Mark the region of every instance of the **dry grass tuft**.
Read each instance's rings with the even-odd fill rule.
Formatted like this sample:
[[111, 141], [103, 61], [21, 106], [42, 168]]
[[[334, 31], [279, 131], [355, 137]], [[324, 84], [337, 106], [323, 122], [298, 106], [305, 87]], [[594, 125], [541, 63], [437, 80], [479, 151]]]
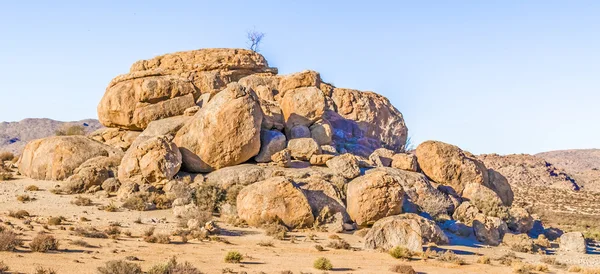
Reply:
[[458, 265], [465, 265], [466, 263], [466, 261], [458, 256], [452, 251], [450, 250], [448, 250], [442, 254], [436, 259], [440, 261], [452, 263]]
[[278, 222], [274, 222], [272, 223], [266, 224], [261, 227], [264, 229], [267, 236], [270, 236], [278, 240], [284, 240], [287, 236], [288, 231], [287, 227], [286, 227]]
[[408, 260], [412, 257], [412, 252], [408, 249], [405, 247], [398, 246], [394, 248], [390, 250], [389, 249], [389, 254], [393, 257], [397, 259]]
[[314, 261], [313, 266], [315, 269], [322, 270], [330, 270], [334, 267], [333, 266], [330, 260], [324, 257], [320, 257]]
[[56, 271], [51, 268], [46, 268], [39, 266], [38, 266], [35, 271], [35, 274], [56, 274]]
[[167, 263], [154, 265], [146, 274], [202, 274], [202, 272], [200, 271], [189, 262], [185, 262], [182, 264], [177, 262], [176, 257], [172, 257]]
[[225, 262], [228, 263], [240, 263], [244, 258], [244, 257], [240, 252], [236, 251], [229, 251], [226, 255], [224, 259]]
[[10, 266], [6, 265], [3, 261], [0, 261], [0, 274], [4, 274], [8, 272], [10, 268], [8, 267]]
[[76, 196], [70, 203], [79, 206], [91, 206], [92, 204], [92, 200], [89, 198], [80, 196]]
[[485, 256], [481, 256], [477, 259], [477, 263], [482, 264], [489, 264], [487, 265], [491, 264], [491, 259], [489, 257]]
[[35, 185], [30, 185], [26, 187], [25, 190], [28, 191], [38, 191], [40, 190], [39, 187], [38, 187]]
[[328, 247], [336, 249], [343, 249], [347, 250], [351, 249], [351, 245], [346, 241], [340, 238], [339, 240], [329, 242], [327, 246]]
[[12, 231], [5, 229], [2, 227], [0, 227], [0, 239], [0, 251], [11, 251], [16, 250], [14, 249], [22, 244], [22, 240], [19, 238], [17, 234]]
[[395, 265], [390, 268], [390, 270], [391, 272], [404, 274], [415, 274], [418, 273], [414, 270], [412, 266], [408, 265]]
[[59, 241], [51, 235], [45, 234], [38, 234], [32, 241], [29, 245], [32, 251], [37, 252], [45, 252], [49, 251], [58, 250], [59, 245]]
[[101, 274], [141, 274], [143, 273], [140, 266], [137, 264], [128, 262], [121, 260], [115, 260], [111, 261], [107, 261], [103, 267], [98, 267], [97, 271]]

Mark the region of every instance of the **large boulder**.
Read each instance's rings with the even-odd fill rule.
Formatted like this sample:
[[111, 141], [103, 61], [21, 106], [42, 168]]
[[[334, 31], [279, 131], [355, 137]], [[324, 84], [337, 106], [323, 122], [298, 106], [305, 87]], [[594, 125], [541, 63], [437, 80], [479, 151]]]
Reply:
[[478, 208], [466, 200], [465, 202], [461, 203], [455, 210], [453, 215], [453, 219], [461, 222], [471, 227], [473, 223], [479, 216], [481, 214]]
[[122, 152], [112, 147], [93, 140], [83, 136], [54, 136], [46, 138], [34, 140], [27, 144], [19, 160], [19, 172], [23, 175], [34, 179], [47, 180], [63, 180], [72, 175], [75, 169], [88, 160], [100, 156], [112, 156], [122, 154]]
[[527, 234], [520, 234], [506, 233], [502, 240], [502, 244], [509, 247], [510, 249], [518, 252], [531, 253], [535, 251], [536, 247], [534, 243], [534, 240], [530, 238]]
[[117, 176], [117, 171], [121, 161], [121, 155], [116, 155], [111, 157], [105, 156], [100, 156], [92, 158], [83, 163], [77, 168], [76, 168], [71, 176], [66, 179], [66, 186], [65, 191], [72, 194], [75, 193], [82, 193], [94, 186], [98, 186], [103, 185], [104, 181]]
[[284, 116], [286, 127], [289, 130], [298, 125], [309, 126], [323, 117], [326, 106], [325, 96], [322, 91], [315, 87], [304, 87], [302, 88], [294, 89], [286, 92], [281, 101], [281, 107]]
[[237, 83], [231, 83], [227, 88], [216, 95], [189, 121], [178, 131], [174, 141], [181, 150], [183, 157], [183, 167], [190, 172], [207, 172], [221, 168], [235, 165], [245, 162], [259, 153], [261, 145], [260, 138], [260, 133], [262, 118], [262, 111], [250, 92]]
[[416, 156], [412, 154], [403, 153], [393, 154], [391, 165], [394, 168], [404, 170], [417, 172], [418, 171], [418, 167], [417, 158]]
[[98, 114], [100, 122], [107, 127], [115, 127], [134, 130], [142, 130], [152, 121], [182, 114], [190, 107], [195, 106], [201, 94], [206, 93], [214, 94], [221, 90], [228, 84], [250, 74], [264, 72], [272, 72], [263, 56], [251, 50], [237, 49], [203, 49], [191, 51], [180, 52], [159, 56], [149, 60], [142, 60], [133, 64], [128, 74], [121, 75], [112, 80], [98, 106]]
[[507, 178], [498, 172], [492, 169], [488, 169], [489, 187], [497, 193], [499, 197], [502, 201], [505, 206], [511, 206], [514, 200], [514, 194], [512, 188], [508, 182]]
[[284, 134], [279, 131], [275, 130], [267, 130], [263, 129], [260, 134], [261, 146], [260, 150], [257, 156], [254, 158], [256, 162], [260, 163], [271, 162], [271, 157], [276, 153], [286, 148], [286, 138]]
[[394, 151], [399, 151], [405, 147], [408, 130], [406, 126], [402, 115], [384, 96], [371, 92], [365, 92], [349, 89], [335, 88], [331, 96], [337, 108], [337, 112], [346, 119], [357, 122], [358, 126], [363, 133], [365, 137], [376, 140], [383, 146]]
[[273, 177], [266, 180], [249, 185], [242, 189], [237, 196], [237, 210], [238, 216], [252, 226], [258, 226], [265, 223], [280, 221], [290, 228], [303, 227], [310, 227], [314, 221], [314, 217], [309, 203], [303, 192], [299, 189], [289, 180], [284, 177]]
[[297, 160], [309, 161], [312, 156], [320, 154], [321, 152], [320, 146], [316, 142], [313, 138], [299, 138], [297, 139], [293, 139], [288, 141], [287, 148], [291, 153], [291, 157]]
[[392, 159], [394, 155], [394, 151], [384, 148], [380, 148], [376, 150], [369, 156], [369, 160], [372, 162], [374, 166], [379, 167], [390, 167], [392, 163]]
[[414, 252], [423, 252], [423, 244], [432, 243], [441, 245], [445, 245], [449, 243], [448, 238], [440, 228], [432, 221], [414, 214], [408, 213], [391, 216], [378, 220], [369, 231], [366, 235], [364, 241], [364, 247], [368, 249], [375, 249], [380, 248], [386, 250], [399, 246], [405, 247]]
[[568, 232], [570, 233], [565, 233], [560, 236], [560, 240], [559, 251], [567, 253], [576, 253], [587, 254], [587, 248], [585, 239], [584, 235], [580, 232]]
[[327, 217], [332, 216], [339, 212], [342, 216], [342, 221], [346, 222], [350, 220], [350, 218], [347, 212], [341, 197], [340, 192], [335, 185], [329, 182], [320, 176], [310, 176], [312, 177], [295, 179], [295, 181], [302, 190], [307, 198], [312, 210], [313, 216], [322, 217], [320, 221], [325, 222]]
[[176, 145], [169, 141], [167, 137], [163, 136], [159, 136], [151, 138], [128, 150], [122, 160], [118, 172], [118, 177], [121, 182], [132, 181], [142, 184], [145, 183], [157, 183], [166, 180], [170, 180], [176, 175], [180, 168], [182, 163], [182, 157], [180, 152]]
[[368, 173], [353, 180], [347, 185], [347, 210], [351, 218], [360, 226], [366, 226], [371, 225], [380, 219], [389, 216], [396, 215], [402, 213], [403, 198], [405, 193], [398, 179], [382, 171]]
[[491, 217], [480, 214], [473, 221], [473, 229], [477, 240], [487, 245], [498, 246], [501, 242], [504, 236], [508, 232], [508, 228], [505, 222], [501, 219], [497, 217]]
[[503, 216], [507, 215], [508, 208], [504, 207], [501, 198], [494, 191], [483, 185], [476, 183], [468, 183], [465, 187], [462, 195], [463, 199], [468, 200], [486, 215], [499, 216]]
[[264, 180], [270, 176], [271, 172], [263, 167], [250, 164], [244, 164], [228, 167], [227, 167], [214, 171], [205, 176], [205, 183], [217, 185], [226, 190], [235, 185], [244, 186], [252, 184]]
[[460, 195], [468, 183], [474, 183], [488, 185], [488, 171], [484, 164], [473, 155], [460, 149], [456, 146], [437, 141], [426, 141], [419, 145], [416, 150], [417, 159], [419, 166], [425, 174], [435, 182], [453, 187], [456, 192]]
[[512, 207], [509, 212], [509, 218], [507, 222], [508, 228], [516, 233], [528, 233], [534, 226], [534, 220], [532, 216], [524, 208], [518, 207]]
[[350, 179], [355, 178], [360, 175], [361, 171], [360, 171], [358, 159], [352, 154], [347, 153], [342, 155], [334, 157], [326, 162], [327, 167], [328, 167], [336, 173], [345, 178]]

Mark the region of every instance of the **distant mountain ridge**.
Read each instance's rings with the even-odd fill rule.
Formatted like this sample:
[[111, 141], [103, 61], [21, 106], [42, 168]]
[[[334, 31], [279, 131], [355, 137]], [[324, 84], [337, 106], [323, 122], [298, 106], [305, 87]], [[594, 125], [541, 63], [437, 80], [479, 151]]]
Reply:
[[564, 150], [544, 152], [536, 154], [535, 156], [542, 158], [547, 161], [552, 163], [557, 167], [564, 170], [573, 176], [576, 180], [585, 182], [593, 188], [593, 190], [600, 192], [600, 149], [575, 149], [573, 150]]
[[89, 133], [103, 127], [97, 119], [88, 119], [77, 121], [64, 122], [45, 118], [29, 118], [16, 122], [0, 122], [0, 151], [8, 151], [19, 155], [28, 141], [55, 135], [57, 130], [69, 125], [80, 125], [84, 127], [86, 133]]

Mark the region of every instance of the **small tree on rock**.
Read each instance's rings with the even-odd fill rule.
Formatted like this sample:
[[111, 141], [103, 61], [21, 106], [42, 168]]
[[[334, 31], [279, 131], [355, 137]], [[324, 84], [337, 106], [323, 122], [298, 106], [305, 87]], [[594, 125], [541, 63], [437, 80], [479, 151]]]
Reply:
[[257, 52], [259, 52], [259, 47], [261, 42], [265, 35], [264, 33], [256, 31], [257, 30], [252, 30], [247, 32], [248, 45], [250, 50]]

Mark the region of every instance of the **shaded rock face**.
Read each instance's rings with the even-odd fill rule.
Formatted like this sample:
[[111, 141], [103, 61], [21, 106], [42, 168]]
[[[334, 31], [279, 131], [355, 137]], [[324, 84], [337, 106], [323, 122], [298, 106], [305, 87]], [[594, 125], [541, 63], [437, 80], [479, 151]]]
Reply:
[[121, 182], [132, 181], [142, 184], [147, 183], [157, 183], [166, 180], [172, 179], [180, 169], [182, 161], [182, 157], [180, 152], [176, 145], [169, 141], [167, 137], [163, 136], [157, 136], [149, 139], [134, 147], [127, 151], [121, 162], [118, 172], [118, 177]]
[[509, 218], [507, 222], [509, 229], [517, 233], [528, 233], [534, 226], [534, 220], [532, 216], [523, 208], [517, 207], [512, 207], [509, 212]]
[[261, 147], [259, 153], [255, 158], [256, 162], [263, 163], [270, 162], [272, 156], [276, 153], [285, 149], [287, 144], [285, 136], [280, 131], [274, 130], [266, 130], [262, 129], [260, 135]]
[[365, 236], [364, 245], [365, 249], [375, 249], [380, 248], [386, 250], [399, 246], [405, 247], [414, 252], [423, 252], [423, 244], [432, 242], [441, 245], [449, 244], [448, 238], [440, 228], [432, 221], [414, 214], [408, 213], [398, 215], [386, 217], [377, 221]]
[[359, 163], [355, 156], [347, 153], [342, 155], [333, 157], [331, 160], [326, 161], [326, 165], [335, 172], [340, 175], [348, 179], [353, 179], [360, 175]]
[[560, 236], [560, 240], [559, 251], [567, 253], [579, 253], [583, 254], [587, 253], [587, 248], [584, 235], [580, 232], [568, 232], [570, 233], [565, 233]]
[[262, 113], [258, 104], [248, 90], [236, 83], [232, 83], [224, 90], [220, 92], [189, 121], [178, 131], [174, 141], [181, 150], [183, 157], [183, 165], [185, 170], [192, 172], [207, 172], [228, 166], [236, 165], [245, 162], [259, 153], [261, 144], [260, 139], [260, 133], [262, 118]]
[[107, 180], [111, 178], [115, 178], [117, 175], [118, 166], [120, 165], [122, 154], [110, 157], [106, 156], [100, 156], [89, 159], [76, 168], [71, 176], [66, 179], [67, 185], [66, 191], [69, 193], [81, 193], [86, 191], [95, 186], [100, 186]]
[[34, 179], [47, 180], [64, 180], [73, 174], [74, 170], [86, 161], [92, 158], [100, 156], [110, 156], [122, 154], [123, 153], [112, 147], [98, 142], [82, 136], [56, 136], [32, 141], [27, 144], [19, 161], [19, 172], [23, 175]]
[[489, 181], [487, 169], [484, 164], [471, 154], [462, 150], [456, 146], [436, 141], [426, 141], [418, 146], [416, 150], [416, 154], [419, 166], [426, 175], [437, 183], [453, 187], [458, 194], [462, 193], [467, 184], [472, 183], [487, 185]]
[[140, 134], [140, 132], [134, 131], [122, 130], [115, 128], [101, 128], [91, 133], [88, 137], [92, 139], [106, 144], [125, 151], [131, 146], [134, 141]]
[[373, 172], [357, 178], [348, 183], [347, 190], [347, 210], [351, 218], [360, 226], [366, 226], [371, 225], [380, 219], [389, 216], [396, 215], [402, 213], [402, 208], [404, 193], [402, 186], [398, 180], [384, 172]]
[[479, 215], [473, 222], [473, 227], [475, 235], [477, 240], [485, 244], [490, 245], [496, 246], [500, 244], [505, 234], [508, 230], [506, 223], [499, 218], [495, 217], [487, 217], [483, 215]]
[[135, 147], [141, 143], [153, 137], [161, 136], [165, 136], [172, 140], [176, 134], [191, 117], [187, 116], [175, 116], [150, 122], [145, 130], [138, 135], [131, 145]]
[[295, 187], [293, 183], [284, 177], [273, 177], [266, 180], [247, 186], [240, 191], [237, 197], [237, 215], [249, 224], [255, 226], [280, 220], [284, 224], [291, 228], [308, 227], [312, 225], [314, 221], [311, 207], [307, 199], [301, 190]]
[[196, 100], [204, 93], [216, 93], [225, 87], [228, 83], [236, 81], [245, 76], [259, 72], [269, 72], [268, 65], [264, 57], [254, 51], [239, 49], [202, 49], [193, 51], [179, 52], [156, 57], [149, 60], [142, 60], [133, 64], [129, 74], [119, 76], [111, 81], [98, 107], [98, 116], [101, 123], [106, 126], [134, 130], [142, 130], [152, 121], [173, 116], [182, 115], [186, 109], [196, 105]]

